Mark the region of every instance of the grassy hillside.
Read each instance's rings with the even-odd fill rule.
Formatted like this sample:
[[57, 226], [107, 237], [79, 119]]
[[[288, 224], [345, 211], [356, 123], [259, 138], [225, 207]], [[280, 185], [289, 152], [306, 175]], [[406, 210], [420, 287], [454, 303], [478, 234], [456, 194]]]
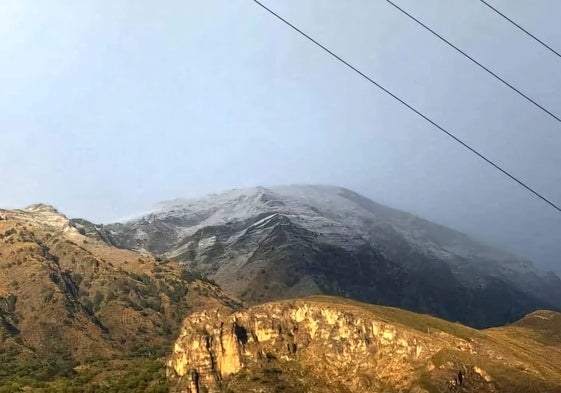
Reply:
[[[386, 322], [414, 329], [424, 333], [433, 334], [441, 332], [460, 338], [473, 345], [476, 349], [472, 353], [456, 348], [443, 348], [432, 357], [429, 368], [456, 369], [463, 369], [467, 371], [475, 366], [486, 372], [503, 392], [518, 393], [561, 392], [561, 313], [541, 310], [532, 313], [511, 325], [497, 328], [478, 330], [423, 314], [419, 314], [396, 308], [364, 304], [345, 299], [325, 297], [315, 297], [310, 299], [328, 304], [336, 304], [347, 309], [355, 309], [374, 314]], [[427, 372], [420, 375], [419, 384], [430, 392], [446, 392], [447, 387], [437, 383], [439, 379]]]
[[[111, 368], [115, 367], [114, 362], [126, 356], [132, 365], [139, 361], [142, 368], [158, 368], [157, 375], [162, 374], [163, 357], [169, 350], [176, 336], [182, 320], [188, 313], [206, 308], [237, 309], [241, 304], [215, 286], [188, 276], [177, 263], [160, 261], [150, 256], [112, 247], [101, 241], [83, 235], [68, 224], [68, 220], [51, 208], [46, 207], [31, 211], [2, 211], [0, 223], [0, 359], [0, 385], [4, 391], [18, 391], [18, 386], [39, 386], [53, 380], [86, 382], [104, 369], [104, 364]], [[132, 378], [125, 369], [121, 376], [127, 380]], [[99, 391], [113, 391], [100, 385]]]

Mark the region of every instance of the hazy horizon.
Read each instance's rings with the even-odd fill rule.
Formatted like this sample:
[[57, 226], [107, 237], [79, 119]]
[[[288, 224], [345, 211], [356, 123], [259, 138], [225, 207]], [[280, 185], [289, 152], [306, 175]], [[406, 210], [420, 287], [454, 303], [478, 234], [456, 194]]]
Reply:
[[[434, 129], [430, 125], [271, 17], [251, 1], [214, 0], [203, 2], [168, 1], [165, 6], [148, 1], [104, 0], [89, 2], [6, 0], [0, 4], [0, 102], [2, 190], [0, 198], [1, 208], [21, 208], [37, 202], [52, 204], [69, 217], [81, 217], [96, 222], [108, 222], [144, 211], [160, 201], [216, 193], [230, 189], [283, 184], [328, 184], [348, 188], [379, 203], [420, 216], [533, 260], [538, 266], [561, 273], [561, 214]], [[361, 0], [321, 2], [290, 0], [264, 3], [555, 202], [561, 205], [561, 124], [540, 111], [385, 3]], [[561, 116], [561, 61], [477, 1], [450, 2], [401, 0], [397, 3], [556, 114]], [[557, 17], [561, 12], [561, 2], [542, 0], [534, 2], [495, 0], [491, 3], [556, 49], [561, 49]]]

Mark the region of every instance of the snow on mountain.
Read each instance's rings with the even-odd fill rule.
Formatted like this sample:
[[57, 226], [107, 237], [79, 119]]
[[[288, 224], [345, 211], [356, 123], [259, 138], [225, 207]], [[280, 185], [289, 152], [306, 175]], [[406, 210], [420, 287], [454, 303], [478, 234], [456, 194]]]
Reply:
[[463, 258], [489, 260], [508, 263], [511, 268], [537, 271], [531, 262], [506, 251], [482, 244], [457, 231], [435, 224], [411, 214], [381, 205], [342, 187], [330, 186], [290, 185], [289, 186], [261, 187], [231, 190], [220, 194], [212, 194], [198, 199], [179, 199], [160, 203], [154, 211], [127, 222], [130, 225], [166, 220], [177, 222], [182, 236], [188, 236], [205, 227], [218, 226], [233, 222], [240, 222], [263, 213], [280, 214], [290, 218], [295, 223], [311, 231], [327, 235], [332, 234], [352, 236], [357, 235], [374, 242], [383, 242], [383, 237], [392, 231], [389, 235], [399, 235], [428, 255], [432, 255], [454, 261]]
[[[152, 212], [126, 222], [103, 226], [102, 236], [117, 246], [156, 254], [162, 257], [182, 261], [186, 267], [215, 280], [227, 290], [249, 302], [255, 302], [322, 293], [353, 297], [361, 300], [394, 305], [459, 320], [478, 326], [487, 326], [513, 320], [536, 308], [561, 308], [561, 281], [557, 276], [541, 272], [529, 261], [502, 250], [480, 243], [461, 233], [410, 214], [379, 204], [345, 188], [329, 186], [291, 185], [285, 186], [238, 189], [194, 199], [178, 199], [162, 203]], [[492, 307], [486, 310], [486, 297], [496, 297]], [[504, 308], [498, 315], [497, 307]]]

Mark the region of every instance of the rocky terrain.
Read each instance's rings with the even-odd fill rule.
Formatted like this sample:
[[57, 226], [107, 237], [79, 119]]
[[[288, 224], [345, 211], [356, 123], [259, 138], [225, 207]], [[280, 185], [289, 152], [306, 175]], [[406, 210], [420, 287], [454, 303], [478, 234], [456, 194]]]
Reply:
[[153, 212], [122, 223], [101, 226], [82, 221], [78, 225], [89, 234], [121, 248], [151, 253], [162, 258], [182, 261], [187, 269], [212, 279], [228, 292], [251, 304], [275, 300], [322, 294], [341, 296], [376, 304], [389, 305], [430, 314], [476, 327], [498, 326], [518, 319], [535, 309], [561, 309], [561, 280], [554, 274], [541, 272], [529, 261], [475, 241], [463, 234], [412, 215], [376, 203], [346, 189], [326, 186], [285, 186], [280, 187], [237, 190], [193, 200], [177, 200], [165, 203]]
[[231, 314], [215, 310], [208, 310], [193, 314], [186, 319], [172, 354], [167, 363], [173, 392], [201, 393], [274, 392], [389, 392], [507, 392], [512, 393], [561, 392], [561, 314], [549, 311], [537, 311], [511, 326], [484, 330], [477, 330], [431, 317], [392, 308], [368, 305], [337, 298], [316, 297], [264, 304]]
[[[196, 200], [179, 200], [163, 204], [154, 212], [119, 224], [99, 225], [80, 219], [69, 219], [51, 206], [39, 204], [20, 210], [0, 210], [0, 393], [22, 392], [103, 393], [126, 391], [156, 393], [171, 391], [204, 393], [269, 392], [410, 392], [561, 392], [561, 315], [552, 310], [560, 309], [561, 283], [557, 275], [540, 273], [529, 261], [479, 243], [458, 232], [372, 202], [348, 190], [334, 187], [291, 186], [269, 189], [259, 188], [233, 191]], [[472, 329], [503, 325], [485, 330]]]
[[124, 356], [162, 356], [170, 347], [185, 316], [191, 312], [205, 309], [224, 309], [231, 310], [241, 307], [238, 302], [214, 285], [194, 279], [185, 273], [178, 264], [161, 262], [151, 256], [109, 246], [105, 242], [84, 235], [63, 215], [50, 206], [36, 205], [23, 210], [0, 210], [0, 364], [0, 387], [4, 386], [3, 379], [17, 375], [33, 375], [45, 379], [59, 375], [75, 375], [75, 366], [93, 359], [111, 359]]

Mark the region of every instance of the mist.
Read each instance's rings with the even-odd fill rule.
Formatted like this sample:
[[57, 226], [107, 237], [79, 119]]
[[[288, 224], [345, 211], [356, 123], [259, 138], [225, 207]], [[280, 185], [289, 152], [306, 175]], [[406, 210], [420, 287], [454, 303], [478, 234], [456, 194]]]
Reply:
[[[0, 5], [0, 167], [2, 171], [0, 207], [19, 208], [37, 202], [51, 203], [69, 217], [82, 217], [97, 222], [110, 222], [149, 208], [159, 201], [257, 185], [298, 184], [328, 184], [344, 186], [382, 203], [466, 232], [476, 239], [505, 248], [533, 260], [538, 266], [561, 273], [561, 214], [446, 136], [412, 112], [270, 16], [251, 1], [168, 1], [165, 6], [150, 1], [44, 2], [5, 0]], [[399, 96], [556, 203], [561, 204], [561, 125], [383, 2], [290, 0], [264, 3]], [[561, 61], [477, 1], [403, 0], [398, 4], [556, 114], [561, 116]], [[529, 2], [496, 0], [492, 3], [554, 48], [561, 49], [558, 25], [561, 3], [551, 0]]]

